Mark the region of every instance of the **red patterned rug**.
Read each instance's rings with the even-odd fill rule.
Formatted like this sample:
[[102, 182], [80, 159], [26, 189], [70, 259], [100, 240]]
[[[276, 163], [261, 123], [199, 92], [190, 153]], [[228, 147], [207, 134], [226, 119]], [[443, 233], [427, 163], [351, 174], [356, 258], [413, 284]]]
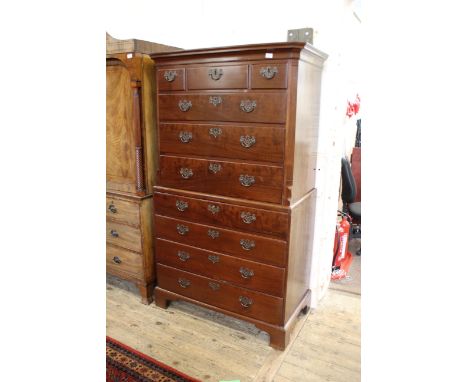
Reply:
[[106, 336], [106, 382], [201, 382], [182, 373], [158, 361], [127, 346], [111, 338]]

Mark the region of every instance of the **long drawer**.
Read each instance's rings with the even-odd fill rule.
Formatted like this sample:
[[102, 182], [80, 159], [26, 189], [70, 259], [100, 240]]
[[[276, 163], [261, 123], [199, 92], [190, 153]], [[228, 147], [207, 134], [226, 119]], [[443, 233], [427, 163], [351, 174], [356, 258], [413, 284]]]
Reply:
[[131, 225], [138, 226], [140, 225], [140, 221], [139, 204], [137, 203], [124, 200], [110, 196], [106, 196], [106, 217], [111, 220]]
[[211, 226], [199, 224], [177, 219], [155, 215], [155, 234], [157, 238], [162, 238], [213, 251], [230, 254], [253, 261], [257, 261], [281, 267], [286, 265], [287, 244], [285, 241]]
[[159, 116], [161, 121], [218, 121], [243, 122], [285, 123], [286, 115], [287, 93], [284, 91], [276, 92], [252, 92], [232, 93], [223, 92], [215, 93], [211, 92], [202, 94], [196, 93], [164, 94], [158, 96]]
[[158, 214], [211, 225], [215, 225], [255, 232], [266, 234], [278, 235], [286, 239], [288, 231], [288, 214], [261, 209], [216, 202], [201, 199], [184, 197], [160, 192], [155, 192], [153, 196], [154, 204], [154, 210]]
[[132, 227], [127, 225], [114, 222], [108, 220], [106, 223], [106, 237], [107, 243], [109, 243], [138, 252], [142, 252], [141, 236], [141, 232], [139, 228]]
[[216, 160], [198, 159], [160, 155], [160, 179], [159, 186], [175, 188], [242, 198], [275, 203], [282, 203], [283, 167], [240, 163]]
[[267, 126], [255, 126], [203, 124], [175, 123], [160, 123], [160, 152], [187, 155], [208, 156], [271, 162], [282, 163], [284, 156], [284, 143], [285, 129], [281, 127]]
[[193, 273], [198, 274], [218, 280], [223, 280], [250, 289], [282, 297], [285, 275], [285, 269], [242, 259], [218, 253], [204, 250], [161, 239], [157, 239], [156, 244], [156, 252], [157, 262]]
[[158, 287], [226, 310], [278, 325], [282, 323], [283, 298], [272, 296], [235, 286], [205, 277], [186, 272], [170, 267], [165, 266], [161, 264], [157, 264], [157, 273]]
[[129, 274], [137, 278], [143, 278], [142, 272], [143, 268], [142, 259], [142, 255], [122, 248], [107, 244], [106, 249], [106, 263], [108, 272], [112, 273], [116, 273], [124, 272], [125, 274]]

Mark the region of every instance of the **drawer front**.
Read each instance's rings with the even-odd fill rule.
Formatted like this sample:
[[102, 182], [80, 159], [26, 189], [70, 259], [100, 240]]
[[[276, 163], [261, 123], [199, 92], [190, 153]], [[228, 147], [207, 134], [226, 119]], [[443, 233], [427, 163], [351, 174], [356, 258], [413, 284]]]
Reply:
[[245, 89], [248, 85], [248, 65], [234, 65], [232, 66], [207, 66], [187, 68], [187, 86], [189, 90], [208, 89]]
[[287, 65], [284, 63], [278, 63], [280, 64], [266, 62], [262, 64], [257, 64], [251, 65], [251, 88], [254, 89], [270, 88], [273, 89], [275, 88], [280, 89], [287, 87]]
[[282, 267], [286, 264], [287, 245], [285, 241], [211, 226], [199, 224], [177, 219], [155, 215], [155, 234], [157, 238], [166, 239], [208, 250], [225, 253], [244, 258], [248, 260], [260, 262]]
[[171, 68], [164, 69], [158, 69], [157, 74], [158, 87], [159, 91], [166, 91], [185, 90], [185, 69], [181, 68], [177, 69]]
[[157, 262], [173, 267], [193, 273], [199, 274], [213, 279], [226, 281], [246, 288], [281, 297], [283, 296], [283, 290], [285, 274], [285, 269], [212, 252], [160, 239], [156, 240], [156, 250]]
[[231, 125], [196, 124], [162, 123], [160, 127], [160, 153], [173, 153], [177, 154], [219, 157], [282, 163], [284, 158], [284, 144], [285, 128], [268, 126], [262, 127], [255, 127]]
[[106, 239], [108, 243], [112, 244], [128, 249], [138, 252], [142, 252], [141, 239], [141, 234], [140, 229], [126, 225], [110, 221], [106, 221], [106, 227], [107, 231], [106, 234]]
[[286, 113], [286, 92], [276, 92], [216, 93], [194, 94], [193, 93], [177, 94], [167, 94], [159, 96], [159, 116], [161, 121], [213, 121], [246, 122], [285, 123]]
[[107, 271], [110, 273], [117, 273], [122, 272], [130, 274], [137, 278], [143, 278], [143, 266], [142, 255], [138, 253], [133, 252], [126, 249], [107, 244], [106, 247], [106, 259]]
[[288, 228], [288, 214], [260, 209], [210, 201], [200, 199], [184, 197], [163, 193], [155, 192], [153, 197], [154, 201], [154, 209], [157, 214], [211, 225], [215, 225], [255, 232], [266, 234], [272, 234], [287, 238]]
[[106, 217], [112, 220], [119, 222], [136, 226], [140, 225], [139, 203], [132, 202], [107, 196], [106, 199]]
[[159, 287], [208, 304], [233, 312], [277, 325], [281, 324], [282, 319], [283, 299], [265, 294], [238, 287], [205, 277], [186, 272], [159, 264], [157, 266], [157, 278]]
[[282, 199], [283, 169], [277, 166], [256, 165], [223, 161], [215, 161], [178, 157], [160, 156], [160, 179], [159, 184], [164, 187], [176, 188], [201, 192], [242, 198], [275, 203], [281, 203]]

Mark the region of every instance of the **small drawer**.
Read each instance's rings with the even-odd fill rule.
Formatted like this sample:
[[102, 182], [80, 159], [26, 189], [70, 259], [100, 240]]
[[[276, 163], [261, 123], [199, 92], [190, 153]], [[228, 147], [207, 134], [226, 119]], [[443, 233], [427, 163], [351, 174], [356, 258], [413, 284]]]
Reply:
[[158, 91], [170, 91], [185, 90], [185, 69], [183, 68], [173, 69], [170, 68], [166, 69], [160, 69], [157, 71]]
[[223, 280], [245, 288], [283, 297], [283, 289], [285, 277], [285, 272], [284, 268], [276, 267], [204, 250], [168, 241], [161, 239], [157, 239], [156, 246], [157, 262], [186, 271], [219, 280]]
[[143, 266], [142, 255], [138, 253], [133, 252], [126, 249], [107, 244], [106, 247], [106, 258], [107, 272], [113, 274], [119, 274], [122, 272], [131, 275], [136, 278], [142, 278], [143, 274]]
[[157, 273], [158, 287], [229, 311], [278, 325], [282, 324], [282, 319], [283, 299], [278, 297], [273, 296], [235, 286], [209, 278], [178, 270], [174, 268], [165, 266], [161, 264], [157, 264]]
[[155, 192], [153, 197], [155, 213], [162, 215], [211, 225], [215, 225], [255, 232], [262, 234], [271, 234], [280, 236], [286, 239], [288, 231], [288, 214], [261, 209], [211, 201], [200, 199], [184, 197], [160, 192]]
[[202, 124], [160, 123], [160, 153], [171, 153], [175, 154], [220, 157], [280, 163], [284, 160], [284, 141], [285, 131], [284, 127], [264, 126], [254, 126]]
[[286, 115], [287, 95], [285, 91], [277, 92], [213, 93], [213, 92], [200, 94], [194, 93], [163, 94], [158, 96], [159, 116], [161, 121], [215, 121], [238, 122], [257, 122], [283, 124], [286, 120]]
[[128, 249], [138, 252], [142, 252], [141, 238], [141, 234], [140, 229], [126, 225], [110, 221], [106, 221], [106, 228], [107, 230], [106, 235], [106, 239], [108, 243], [112, 244]]
[[189, 90], [214, 89], [245, 89], [248, 85], [248, 65], [236, 65], [228, 66], [222, 65], [224, 66], [213, 66], [191, 67], [187, 68], [187, 87]]
[[257, 165], [222, 161], [165, 156], [161, 155], [160, 160], [160, 175], [159, 186], [209, 193], [275, 203], [281, 203], [282, 199], [283, 171], [282, 167], [276, 166]]
[[262, 64], [257, 64], [251, 65], [251, 89], [282, 89], [287, 87], [287, 65], [284, 63], [278, 63], [280, 64], [266, 62]]
[[139, 203], [136, 203], [125, 200], [120, 199], [107, 196], [106, 199], [106, 215], [108, 219], [118, 222], [135, 226], [140, 226], [140, 222]]
[[229, 254], [249, 260], [268, 264], [281, 267], [286, 265], [287, 243], [281, 240], [217, 227], [194, 223], [183, 220], [175, 219], [158, 215], [155, 215], [155, 233], [156, 237], [173, 241], [188, 245], [194, 245], [203, 249]]

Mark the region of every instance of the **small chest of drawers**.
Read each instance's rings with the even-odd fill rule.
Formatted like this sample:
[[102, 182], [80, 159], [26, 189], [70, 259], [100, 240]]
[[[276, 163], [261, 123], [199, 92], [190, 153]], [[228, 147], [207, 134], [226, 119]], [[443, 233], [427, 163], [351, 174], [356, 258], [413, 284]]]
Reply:
[[138, 286], [143, 303], [148, 304], [152, 301], [152, 291], [154, 284], [153, 242], [152, 231], [152, 201], [150, 197], [142, 197], [108, 191], [106, 201], [106, 257], [107, 273], [132, 282]]
[[157, 97], [156, 101], [159, 148], [159, 162], [153, 196], [156, 274], [155, 302], [164, 309], [171, 300], [181, 299], [249, 321], [269, 333], [272, 346], [282, 349], [287, 345], [294, 321], [299, 312], [307, 309], [310, 301], [309, 281], [313, 238], [315, 187], [315, 154], [317, 145], [321, 68], [327, 56], [306, 43], [277, 43], [176, 52], [152, 55], [156, 65]]

